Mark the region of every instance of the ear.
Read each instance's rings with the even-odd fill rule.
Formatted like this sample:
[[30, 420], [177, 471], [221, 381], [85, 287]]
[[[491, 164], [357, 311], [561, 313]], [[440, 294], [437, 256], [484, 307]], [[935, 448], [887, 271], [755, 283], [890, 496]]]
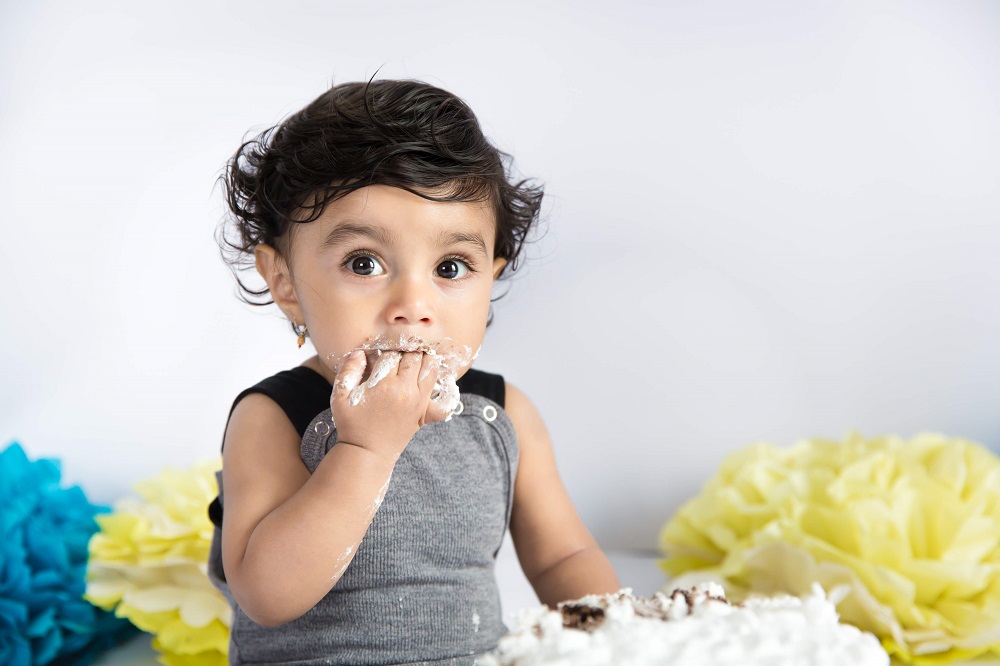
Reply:
[[505, 258], [496, 258], [493, 263], [493, 275], [495, 281], [499, 276], [508, 262]]
[[265, 244], [259, 244], [254, 248], [255, 264], [258, 272], [266, 282], [273, 300], [287, 317], [303, 324], [304, 320], [299, 302], [296, 295], [286, 260], [272, 247]]

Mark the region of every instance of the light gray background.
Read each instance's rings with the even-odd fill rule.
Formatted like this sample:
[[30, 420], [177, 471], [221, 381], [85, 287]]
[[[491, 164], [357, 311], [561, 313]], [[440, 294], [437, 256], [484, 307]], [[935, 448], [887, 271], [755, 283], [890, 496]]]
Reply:
[[547, 183], [546, 236], [529, 249], [529, 259], [499, 304], [478, 366], [502, 374], [532, 396], [550, 428], [563, 477], [584, 518], [606, 549], [651, 551], [664, 521], [710, 476], [726, 453], [762, 439], [785, 446], [800, 437], [938, 431], [998, 446], [1000, 427], [1000, 5], [993, 2], [453, 2], [35, 2], [0, 2], [0, 200], [3, 318], [0, 334], [0, 446], [18, 439], [33, 456], [60, 456], [68, 481], [81, 483], [95, 501], [112, 502], [145, 476], [216, 455], [230, 401], [243, 388], [306, 357], [277, 311], [240, 304], [212, 237], [223, 208], [215, 179], [244, 136], [274, 124], [336, 82], [370, 78], [416, 77], [452, 90], [472, 104], [492, 140], [516, 157], [520, 171]]

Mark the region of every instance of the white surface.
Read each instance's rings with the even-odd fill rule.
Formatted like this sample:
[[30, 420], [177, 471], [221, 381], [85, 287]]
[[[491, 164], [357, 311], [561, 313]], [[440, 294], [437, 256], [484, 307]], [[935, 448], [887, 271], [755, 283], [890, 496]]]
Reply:
[[515, 156], [522, 172], [547, 182], [547, 232], [497, 311], [478, 365], [503, 374], [535, 400], [553, 436], [562, 474], [587, 524], [606, 548], [651, 549], [663, 522], [707, 479], [725, 453], [763, 438], [783, 445], [803, 436], [941, 431], [998, 446], [1000, 435], [1000, 133], [1000, 4], [983, 0], [888, 2], [598, 2], [364, 2], [125, 3], [37, 0], [0, 3], [0, 188], [4, 242], [0, 246], [4, 326], [0, 327], [0, 444], [17, 438], [32, 455], [60, 456], [67, 475], [100, 502], [110, 502], [166, 465], [183, 466], [217, 453], [229, 404], [240, 390], [307, 357], [276, 312], [240, 305], [212, 238], [222, 205], [214, 180], [247, 132], [263, 130], [318, 95], [332, 81], [416, 76], [451, 89], [472, 104], [490, 137]]
[[151, 646], [151, 635], [141, 634], [122, 646], [110, 652], [104, 654], [94, 661], [93, 666], [160, 666], [156, 658], [156, 653]]

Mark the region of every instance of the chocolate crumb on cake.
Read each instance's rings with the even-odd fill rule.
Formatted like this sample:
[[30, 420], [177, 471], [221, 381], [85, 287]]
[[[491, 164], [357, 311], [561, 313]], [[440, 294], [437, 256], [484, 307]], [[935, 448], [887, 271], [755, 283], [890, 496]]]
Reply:
[[596, 629], [604, 622], [605, 612], [603, 608], [584, 603], [570, 602], [566, 602], [558, 604], [558, 609], [562, 615], [563, 627], [590, 632]]
[[626, 592], [620, 592], [615, 595], [598, 596], [592, 595], [579, 600], [563, 602], [556, 607], [561, 616], [563, 628], [592, 632], [601, 626], [605, 620], [607, 608], [613, 604], [630, 603], [636, 616], [663, 621], [675, 620], [690, 614], [697, 604], [714, 602], [732, 605], [725, 597], [712, 591], [697, 592], [693, 589], [683, 589], [677, 588], [667, 596], [661, 592], [651, 597], [636, 597]]

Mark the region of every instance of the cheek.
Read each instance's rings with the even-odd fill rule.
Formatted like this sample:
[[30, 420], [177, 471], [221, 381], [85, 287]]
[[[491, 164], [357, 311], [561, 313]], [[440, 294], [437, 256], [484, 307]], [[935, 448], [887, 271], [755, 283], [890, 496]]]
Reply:
[[375, 306], [372, 299], [360, 298], [328, 291], [322, 294], [313, 294], [304, 305], [309, 322], [310, 334], [318, 352], [336, 356], [340, 352], [347, 353], [372, 334], [372, 322], [375, 317]]
[[375, 307], [375, 301], [372, 297], [371, 290], [348, 282], [338, 276], [330, 276], [322, 275], [302, 291], [303, 302], [307, 302], [312, 308], [315, 315], [329, 319], [363, 314]]
[[464, 344], [471, 346], [475, 349], [482, 341], [485, 334], [487, 318], [489, 314], [491, 291], [488, 287], [480, 290], [465, 303], [461, 312], [456, 313], [452, 320], [454, 337], [462, 336]]

